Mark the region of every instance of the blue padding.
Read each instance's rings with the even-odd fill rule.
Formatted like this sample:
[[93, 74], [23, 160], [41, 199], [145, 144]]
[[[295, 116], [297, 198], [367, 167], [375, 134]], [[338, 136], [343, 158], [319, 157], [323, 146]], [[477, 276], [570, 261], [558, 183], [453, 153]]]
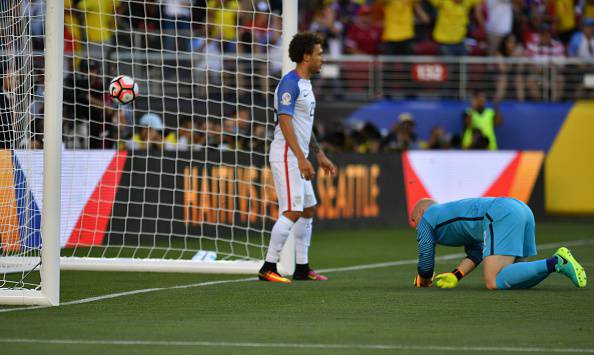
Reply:
[[[506, 150], [537, 150], [548, 151], [552, 144], [573, 103], [528, 103], [506, 102], [499, 105], [504, 120], [503, 125], [496, 129], [499, 149]], [[358, 109], [347, 118], [347, 123], [358, 121], [371, 122], [380, 129], [390, 129], [398, 119], [398, 115], [403, 112], [408, 112], [412, 114], [416, 122], [416, 131], [420, 140], [427, 140], [431, 130], [435, 125], [440, 125], [448, 132], [461, 135], [463, 126], [463, 113], [470, 103], [461, 101], [425, 101], [421, 100], [407, 101], [389, 101], [385, 100], [366, 105]]]
[[31, 192], [29, 188], [28, 190], [26, 176], [13, 152], [14, 181], [17, 210], [21, 243], [21, 247], [32, 248], [38, 248], [41, 244], [40, 232], [41, 220], [41, 215], [40, 210]]

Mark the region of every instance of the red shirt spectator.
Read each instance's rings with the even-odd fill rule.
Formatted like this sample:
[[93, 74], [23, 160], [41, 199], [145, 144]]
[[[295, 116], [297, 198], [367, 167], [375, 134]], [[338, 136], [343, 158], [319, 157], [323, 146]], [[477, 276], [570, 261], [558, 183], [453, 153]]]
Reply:
[[542, 24], [538, 35], [533, 35], [526, 46], [526, 55], [537, 60], [542, 59], [563, 58], [565, 49], [562, 43], [552, 38], [551, 27], [547, 24]]
[[379, 45], [381, 41], [382, 32], [381, 28], [373, 24], [371, 16], [371, 9], [367, 6], [362, 6], [359, 11], [359, 15], [354, 23], [350, 27], [346, 34], [345, 41], [344, 43], [346, 52], [350, 54], [365, 54], [372, 55], [379, 54]]

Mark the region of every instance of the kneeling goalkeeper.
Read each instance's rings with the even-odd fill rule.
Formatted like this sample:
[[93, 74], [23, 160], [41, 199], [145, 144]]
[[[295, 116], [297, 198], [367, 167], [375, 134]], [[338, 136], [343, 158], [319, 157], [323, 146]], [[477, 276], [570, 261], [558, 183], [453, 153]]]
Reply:
[[416, 287], [427, 287], [432, 286], [434, 271], [435, 244], [465, 247], [466, 256], [453, 272], [440, 274], [435, 277], [436, 286], [442, 288], [454, 288], [462, 278], [483, 262], [483, 275], [486, 287], [491, 290], [516, 289], [532, 288], [553, 273], [557, 272], [567, 276], [576, 287], [583, 288], [588, 283], [585, 271], [566, 247], [559, 248], [550, 258], [527, 262], [525, 258], [536, 255], [535, 232], [535, 223], [533, 214], [529, 207], [521, 201], [511, 198], [471, 198], [440, 204], [431, 199], [422, 199], [416, 203], [411, 216], [412, 225], [417, 229], [418, 251], [418, 273], [414, 283]]

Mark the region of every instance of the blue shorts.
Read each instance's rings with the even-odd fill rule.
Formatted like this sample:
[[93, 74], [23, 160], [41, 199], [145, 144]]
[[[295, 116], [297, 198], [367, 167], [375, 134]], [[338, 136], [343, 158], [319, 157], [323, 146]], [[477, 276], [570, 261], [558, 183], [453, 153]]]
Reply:
[[520, 201], [512, 198], [501, 198], [496, 200], [493, 204], [487, 211], [484, 221], [484, 241], [483, 258], [492, 255], [505, 255], [523, 258], [537, 255], [535, 239], [535, 222], [533, 213], [527, 205]]

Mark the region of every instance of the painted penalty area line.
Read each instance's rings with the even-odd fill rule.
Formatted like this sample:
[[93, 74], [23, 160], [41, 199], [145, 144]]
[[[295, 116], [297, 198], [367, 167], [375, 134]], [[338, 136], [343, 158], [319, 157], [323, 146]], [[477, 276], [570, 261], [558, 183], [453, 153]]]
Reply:
[[28, 339], [24, 338], [18, 339], [0, 338], [0, 343], [40, 344], [53, 345], [109, 345], [132, 346], [152, 346], [175, 347], [216, 347], [239, 348], [273, 348], [306, 349], [337, 349], [382, 350], [401, 350], [447, 352], [511, 352], [516, 353], [520, 352], [541, 353], [594, 353], [594, 349], [588, 348], [549, 348], [527, 347], [501, 347], [437, 346], [397, 345], [381, 344], [332, 344], [300, 343], [270, 343], [248, 342], [220, 342], [198, 341], [157, 341], [135, 340], [92, 340], [70, 339]]
[[[254, 277], [238, 279], [212, 281], [181, 285], [153, 288], [142, 289], [122, 292], [80, 299], [61, 303], [60, 306], [64, 306], [82, 304], [128, 296], [168, 290], [193, 288], [210, 286], [222, 284], [238, 283], [258, 280]], [[409, 259], [397, 261], [358, 265], [344, 267], [323, 269], [318, 271], [326, 273], [355, 271], [415, 264], [417, 263], [418, 259]], [[554, 249], [563, 246], [572, 246], [589, 245], [594, 244], [594, 240], [574, 240], [561, 243], [551, 243], [540, 245], [537, 249]], [[0, 313], [5, 313], [23, 310], [28, 310], [45, 308], [49, 308], [52, 306], [26, 306], [19, 307], [0, 309]], [[464, 256], [464, 253], [456, 253], [436, 257], [435, 260], [439, 261], [456, 259]]]

